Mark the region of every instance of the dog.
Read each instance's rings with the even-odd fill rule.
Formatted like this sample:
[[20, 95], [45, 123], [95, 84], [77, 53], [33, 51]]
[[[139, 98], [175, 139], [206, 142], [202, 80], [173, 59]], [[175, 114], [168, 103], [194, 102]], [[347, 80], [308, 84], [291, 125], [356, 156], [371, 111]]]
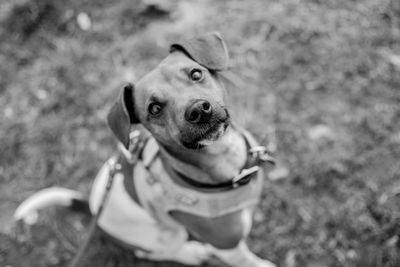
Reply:
[[220, 74], [228, 68], [229, 57], [226, 44], [219, 33], [212, 32], [178, 42], [171, 45], [169, 54], [159, 65], [136, 83], [126, 85], [107, 116], [108, 124], [120, 144], [120, 155], [112, 158], [101, 168], [95, 180], [88, 200], [78, 192], [61, 188], [51, 188], [40, 191], [23, 202], [15, 211], [15, 220], [33, 224], [38, 210], [51, 205], [71, 206], [88, 203], [91, 213], [98, 216], [97, 226], [114, 240], [132, 249], [138, 257], [161, 261], [168, 260], [190, 265], [199, 265], [214, 256], [230, 266], [251, 267], [270, 267], [275, 266], [272, 262], [258, 257], [249, 250], [244, 240], [251, 229], [253, 208], [258, 202], [262, 187], [263, 174], [260, 165], [273, 160], [248, 132], [233, 123], [226, 102], [226, 91]]

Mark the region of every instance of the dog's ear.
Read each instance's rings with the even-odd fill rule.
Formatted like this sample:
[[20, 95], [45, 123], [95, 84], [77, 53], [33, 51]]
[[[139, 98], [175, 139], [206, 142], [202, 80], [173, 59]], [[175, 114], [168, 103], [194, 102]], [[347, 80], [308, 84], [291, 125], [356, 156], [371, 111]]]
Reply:
[[117, 138], [125, 147], [129, 147], [129, 136], [131, 125], [135, 123], [139, 123], [139, 120], [135, 114], [134, 107], [134, 98], [133, 100], [134, 84], [127, 84], [123, 89], [119, 96], [118, 100], [116, 102], [112, 107], [107, 116], [107, 121], [109, 126], [114, 134]]
[[172, 44], [170, 48], [170, 52], [178, 50], [183, 52], [192, 59], [201, 65], [211, 70], [218, 71], [226, 70], [228, 66], [229, 62], [229, 55], [227, 47], [221, 35], [217, 32], [211, 32], [194, 38], [182, 40], [182, 41]]

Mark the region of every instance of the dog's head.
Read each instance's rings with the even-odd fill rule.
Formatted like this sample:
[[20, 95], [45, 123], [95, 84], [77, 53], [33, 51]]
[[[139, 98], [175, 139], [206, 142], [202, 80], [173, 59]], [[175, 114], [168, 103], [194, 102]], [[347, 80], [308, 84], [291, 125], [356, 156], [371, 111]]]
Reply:
[[128, 146], [130, 126], [135, 123], [142, 123], [152, 134], [158, 142], [167, 147], [180, 146], [190, 149], [199, 149], [220, 138], [224, 133], [229, 124], [229, 114], [225, 104], [225, 92], [223, 84], [219, 77], [218, 72], [227, 68], [229, 58], [225, 43], [218, 33], [209, 33], [195, 38], [184, 40], [171, 46], [170, 53], [157, 67], [141, 79], [136, 85], [130, 84], [124, 87], [120, 97], [109, 113], [108, 120], [110, 127], [118, 139], [126, 146]]

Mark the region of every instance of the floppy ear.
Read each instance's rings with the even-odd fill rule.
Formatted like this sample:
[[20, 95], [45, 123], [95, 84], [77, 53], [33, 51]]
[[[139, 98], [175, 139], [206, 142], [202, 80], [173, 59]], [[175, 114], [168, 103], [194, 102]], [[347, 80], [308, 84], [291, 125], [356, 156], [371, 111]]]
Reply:
[[135, 123], [140, 123], [134, 111], [134, 101], [133, 97], [134, 85], [132, 84], [127, 84], [122, 90], [116, 103], [112, 107], [107, 116], [107, 121], [109, 126], [114, 134], [121, 143], [128, 149], [129, 143], [129, 136], [131, 125]]
[[170, 52], [178, 50], [183, 52], [192, 59], [201, 65], [211, 70], [218, 71], [226, 70], [228, 66], [229, 62], [229, 56], [227, 47], [221, 35], [217, 32], [211, 32], [194, 38], [182, 40], [182, 41], [172, 44], [170, 48]]

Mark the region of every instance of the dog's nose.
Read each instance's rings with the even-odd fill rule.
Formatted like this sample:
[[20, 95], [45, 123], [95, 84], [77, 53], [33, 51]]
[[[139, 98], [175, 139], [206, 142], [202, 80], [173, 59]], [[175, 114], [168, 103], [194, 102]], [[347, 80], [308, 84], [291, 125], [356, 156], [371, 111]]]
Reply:
[[189, 122], [193, 124], [196, 124], [205, 123], [209, 122], [212, 116], [213, 112], [211, 104], [208, 101], [204, 100], [199, 100], [195, 102], [190, 106], [189, 106], [185, 113], [185, 119]]

